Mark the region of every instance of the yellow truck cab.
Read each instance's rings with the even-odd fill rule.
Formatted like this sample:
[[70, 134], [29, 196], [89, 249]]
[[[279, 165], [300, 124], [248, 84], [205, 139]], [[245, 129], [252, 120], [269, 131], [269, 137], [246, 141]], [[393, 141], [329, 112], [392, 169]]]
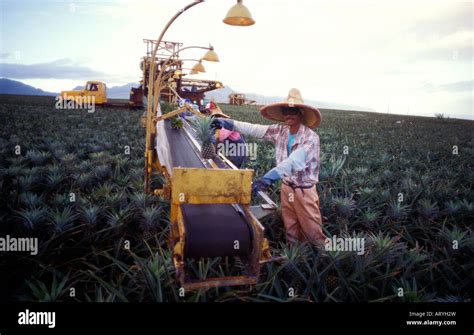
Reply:
[[60, 96], [65, 100], [74, 100], [77, 102], [91, 102], [91, 97], [94, 97], [95, 103], [99, 105], [107, 104], [107, 99], [106, 84], [98, 81], [88, 81], [84, 89], [80, 90], [62, 91]]

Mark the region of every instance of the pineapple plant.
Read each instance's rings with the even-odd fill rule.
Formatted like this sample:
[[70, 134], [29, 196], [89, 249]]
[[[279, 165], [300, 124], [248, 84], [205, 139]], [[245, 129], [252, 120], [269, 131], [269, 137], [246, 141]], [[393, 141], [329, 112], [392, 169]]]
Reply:
[[69, 229], [73, 227], [75, 219], [78, 217], [74, 214], [71, 207], [65, 207], [62, 211], [57, 209], [49, 213], [49, 218], [56, 232], [62, 233]]
[[90, 188], [92, 186], [94, 177], [93, 176], [91, 173], [82, 173], [76, 177], [76, 182], [80, 189], [85, 191], [86, 190]]
[[18, 216], [20, 219], [22, 224], [27, 228], [31, 230], [38, 228], [38, 225], [42, 223], [43, 222], [45, 218], [47, 213], [47, 209], [42, 207], [38, 208], [28, 209], [25, 209], [17, 212]]
[[387, 218], [395, 222], [403, 220], [409, 213], [409, 207], [406, 205], [404, 205], [400, 202], [393, 200], [389, 202], [387, 209]]
[[94, 205], [91, 205], [87, 206], [81, 206], [80, 211], [80, 217], [82, 222], [90, 226], [93, 226], [99, 221], [100, 207]]
[[96, 178], [101, 181], [105, 180], [111, 177], [112, 173], [111, 169], [109, 165], [99, 165], [94, 168], [94, 172], [93, 172]]
[[54, 196], [50, 201], [51, 206], [55, 208], [62, 208], [68, 206], [71, 202], [68, 194], [62, 194], [58, 193], [54, 195]]
[[369, 187], [362, 187], [364, 188], [359, 188], [356, 193], [357, 197], [358, 195], [359, 201], [358, 199], [359, 204], [363, 204], [370, 200], [374, 195], [374, 193], [377, 191], [373, 188]]
[[424, 293], [424, 289], [419, 288], [419, 284], [416, 279], [412, 277], [411, 282], [406, 279], [401, 279], [398, 286], [393, 287], [393, 291], [396, 292], [399, 287], [403, 287], [404, 295], [400, 298], [404, 302], [427, 302], [432, 301], [434, 294], [432, 293]]
[[66, 164], [65, 165], [70, 167], [71, 166], [75, 163], [77, 159], [77, 155], [73, 153], [68, 153], [64, 155], [63, 155], [61, 159], [62, 163]]
[[376, 221], [378, 220], [381, 214], [379, 211], [369, 208], [362, 212], [360, 218], [364, 226], [372, 230], [375, 226]]
[[20, 200], [22, 204], [23, 204], [29, 208], [41, 207], [43, 204], [43, 196], [41, 195], [38, 196], [37, 194], [29, 192], [25, 192], [27, 193], [22, 193], [20, 196]]
[[118, 227], [128, 222], [131, 217], [131, 213], [128, 207], [124, 209], [115, 210], [113, 208], [111, 211], [106, 214], [106, 222], [108, 226], [113, 227]]
[[355, 208], [355, 202], [352, 198], [342, 197], [335, 197], [333, 201], [333, 208], [335, 212], [339, 217], [347, 219], [351, 217]]
[[147, 193], [145, 193], [142, 191], [131, 193], [130, 198], [132, 205], [138, 209], [145, 209], [150, 202], [151, 200], [151, 196]]
[[463, 211], [467, 214], [469, 214], [473, 213], [474, 209], [474, 203], [467, 200], [468, 199], [464, 199], [459, 201], [459, 204]]
[[69, 279], [69, 274], [63, 275], [54, 273], [51, 285], [51, 288], [47, 287], [50, 285], [36, 279], [33, 281], [25, 281], [31, 292], [32, 300], [39, 302], [57, 302], [63, 294], [65, 294], [68, 287], [67, 283]]
[[29, 175], [21, 176], [18, 179], [18, 184], [20, 188], [21, 191], [25, 191], [26, 192], [32, 190], [35, 186], [37, 181], [37, 177], [35, 175], [27, 174]]
[[342, 173], [344, 165], [346, 161], [346, 156], [336, 157], [333, 153], [328, 160], [324, 155], [320, 158], [323, 163], [321, 166], [320, 177], [321, 175], [321, 180], [334, 180]]
[[463, 248], [464, 244], [468, 244], [469, 240], [468, 232], [463, 230], [459, 229], [459, 227], [455, 227], [452, 229], [444, 228], [440, 229], [436, 237], [436, 246], [441, 247], [439, 248], [445, 247], [451, 252], [452, 252], [458, 249], [453, 249], [453, 241], [456, 241], [458, 248]]
[[439, 214], [439, 209], [436, 202], [432, 202], [430, 199], [423, 199], [419, 201], [418, 206], [418, 212], [423, 218], [428, 219], [432, 219], [436, 218]]
[[455, 202], [451, 200], [444, 202], [444, 213], [448, 215], [453, 215], [458, 213], [461, 208], [461, 205], [457, 202]]
[[96, 234], [97, 226], [101, 220], [101, 207], [99, 206], [93, 205], [86, 200], [84, 200], [79, 207], [78, 212], [78, 219], [79, 223], [84, 225], [82, 231], [85, 237], [90, 241], [94, 239], [94, 235]]
[[47, 152], [31, 150], [28, 150], [25, 156], [25, 157], [32, 165], [36, 166], [40, 166], [45, 165], [50, 158], [51, 158], [51, 154]]
[[369, 234], [370, 244], [369, 242], [370, 245], [376, 247], [374, 248], [386, 250], [392, 248], [396, 242], [395, 238], [391, 238], [388, 234], [385, 234], [381, 232], [377, 234], [373, 233]]
[[153, 205], [150, 207], [142, 209], [142, 219], [140, 223], [140, 227], [142, 230], [144, 239], [147, 240], [151, 238], [156, 232], [156, 230], [160, 216], [161, 212], [160, 208]]
[[201, 143], [201, 155], [203, 159], [211, 159], [215, 157], [216, 153], [214, 145], [212, 142], [213, 131], [211, 127], [211, 122], [212, 124], [213, 118], [211, 117], [205, 117], [201, 118], [196, 118], [193, 122], [196, 128], [196, 133], [198, 138]]

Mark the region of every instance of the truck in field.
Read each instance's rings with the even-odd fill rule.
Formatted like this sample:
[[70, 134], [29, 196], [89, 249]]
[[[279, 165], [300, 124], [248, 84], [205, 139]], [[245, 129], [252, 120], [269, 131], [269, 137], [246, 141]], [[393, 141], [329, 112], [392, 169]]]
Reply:
[[93, 104], [108, 107], [118, 107], [134, 109], [138, 108], [139, 109], [143, 108], [142, 95], [139, 94], [139, 89], [133, 88], [131, 89], [129, 102], [123, 102], [117, 101], [113, 102], [109, 102], [107, 96], [107, 87], [105, 83], [98, 81], [87, 81], [84, 89], [78, 90], [61, 91], [60, 96], [65, 102], [73, 100], [76, 104]]
[[93, 100], [96, 105], [107, 105], [107, 97], [106, 84], [102, 82], [96, 81], [88, 81], [86, 84], [84, 89], [80, 90], [61, 91], [60, 95], [66, 101], [70, 100], [74, 100], [78, 103], [89, 103]]

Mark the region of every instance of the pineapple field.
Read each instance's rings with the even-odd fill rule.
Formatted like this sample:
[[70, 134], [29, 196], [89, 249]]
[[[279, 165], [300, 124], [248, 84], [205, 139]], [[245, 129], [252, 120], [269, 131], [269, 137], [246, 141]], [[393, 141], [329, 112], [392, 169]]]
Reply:
[[[365, 240], [365, 252], [361, 255], [347, 251], [328, 251], [305, 244], [286, 245], [282, 220], [278, 212], [262, 220], [274, 256], [280, 260], [263, 264], [258, 285], [202, 289], [181, 294], [168, 247], [169, 223], [169, 204], [165, 199], [144, 193], [144, 164], [145, 136], [140, 124], [141, 111], [98, 107], [93, 114], [83, 110], [55, 110], [52, 97], [12, 96], [2, 95], [0, 101], [0, 210], [1, 236], [38, 238], [38, 253], [1, 252], [0, 263], [7, 301], [52, 302], [209, 302], [214, 301], [279, 302], [296, 301], [329, 302], [449, 302], [472, 301], [474, 294], [474, 240], [473, 235], [474, 209], [474, 122], [440, 117], [430, 118], [349, 111], [322, 110], [322, 124], [317, 130], [321, 145], [320, 181], [317, 186], [326, 235], [358, 237]], [[238, 261], [217, 258], [195, 261], [189, 265], [197, 278], [238, 273], [241, 265]], [[249, 138], [258, 145], [257, 159], [248, 161], [246, 167], [255, 169], [255, 177], [260, 177], [275, 166], [274, 145]], [[222, 111], [237, 120], [266, 124], [255, 106], [236, 106], [220, 104]], [[279, 203], [279, 184], [269, 192], [274, 202]]]

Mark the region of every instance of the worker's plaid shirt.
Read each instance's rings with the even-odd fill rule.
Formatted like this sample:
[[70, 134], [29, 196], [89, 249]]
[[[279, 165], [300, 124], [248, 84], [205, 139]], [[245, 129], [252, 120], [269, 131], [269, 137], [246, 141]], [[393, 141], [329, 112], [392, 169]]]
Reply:
[[[295, 135], [295, 139], [292, 147], [291, 152], [299, 148], [304, 148], [306, 155], [306, 166], [304, 170], [296, 173], [288, 177], [284, 177], [282, 181], [299, 186], [307, 186], [316, 184], [319, 180], [320, 152], [320, 145], [319, 136], [307, 126], [301, 125], [298, 131]], [[274, 143], [276, 150], [276, 164], [279, 164], [288, 157], [287, 151], [289, 135], [289, 127], [282, 124], [276, 124], [268, 127], [263, 138]]]

